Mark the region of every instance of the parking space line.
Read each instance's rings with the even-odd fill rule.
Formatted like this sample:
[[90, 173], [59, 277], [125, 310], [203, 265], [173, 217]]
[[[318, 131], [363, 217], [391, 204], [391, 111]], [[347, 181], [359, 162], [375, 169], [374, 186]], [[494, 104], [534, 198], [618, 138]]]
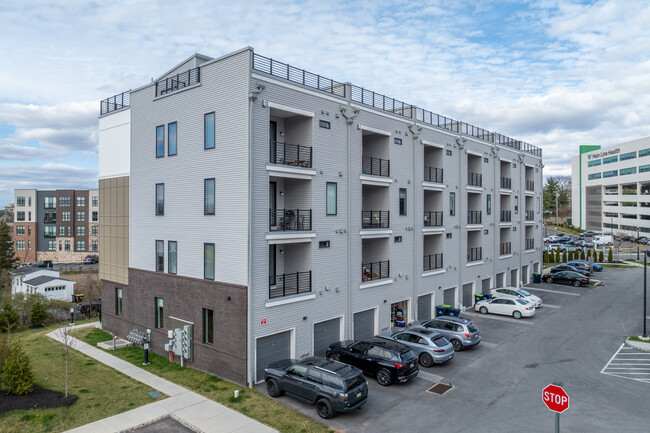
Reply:
[[541, 308], [548, 308], [557, 309], [562, 308], [562, 306], [547, 304], [543, 304]]
[[601, 371], [602, 374], [648, 383], [650, 383], [650, 357], [650, 353], [641, 352], [636, 349], [628, 347], [623, 344], [616, 352]]
[[616, 357], [619, 353], [624, 346], [625, 348], [625, 346], [624, 342], [610, 359], [600, 372], [603, 373], [607, 368], [610, 364]]
[[534, 290], [546, 292], [562, 294], [574, 296], [580, 296], [583, 294], [578, 294], [574, 293], [561, 291], [546, 289], [530, 287], [527, 287], [526, 290]]
[[524, 324], [530, 326], [534, 326], [535, 322], [526, 321], [527, 318], [517, 319], [507, 317], [503, 316], [499, 316], [494, 314], [485, 314], [485, 315], [467, 310], [463, 314], [469, 315], [475, 317], [480, 317], [490, 319], [503, 321], [515, 324]]
[[444, 377], [427, 372], [420, 369], [417, 377], [419, 377], [425, 380], [435, 383], [442, 381]]

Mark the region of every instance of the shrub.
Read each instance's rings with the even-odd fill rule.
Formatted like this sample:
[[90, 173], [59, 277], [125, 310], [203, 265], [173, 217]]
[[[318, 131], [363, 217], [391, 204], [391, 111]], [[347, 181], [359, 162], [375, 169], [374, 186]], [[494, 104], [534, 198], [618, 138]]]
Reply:
[[567, 253], [565, 250], [562, 254], [562, 262], [567, 262]]
[[549, 255], [548, 251], [545, 251], [543, 256], [543, 260], [545, 263], [549, 263]]
[[556, 250], [555, 253], [555, 262], [557, 263], [561, 262], [561, 254], [560, 250]]
[[37, 302], [32, 305], [30, 315], [30, 324], [39, 326], [43, 324], [47, 317], [47, 312], [43, 304], [39, 302]]
[[581, 260], [585, 260], [586, 258], [586, 256], [584, 250], [581, 250], [580, 256]]
[[588, 249], [587, 252], [587, 258], [591, 258], [592, 254], [592, 250], [590, 249]]
[[609, 263], [613, 262], [613, 253], [612, 248], [609, 248], [608, 255], [608, 261]]
[[19, 341], [14, 341], [11, 346], [9, 355], [3, 364], [1, 377], [2, 381], [1, 385], [3, 390], [10, 394], [22, 395], [31, 392], [33, 388], [33, 375], [29, 359], [27, 355], [24, 351]]
[[599, 260], [597, 261], [601, 262], [604, 262], [604, 254], [602, 250], [599, 253]]
[[13, 306], [10, 302], [5, 302], [2, 307], [2, 311], [0, 313], [0, 332], [12, 332], [16, 331], [20, 324], [20, 316]]

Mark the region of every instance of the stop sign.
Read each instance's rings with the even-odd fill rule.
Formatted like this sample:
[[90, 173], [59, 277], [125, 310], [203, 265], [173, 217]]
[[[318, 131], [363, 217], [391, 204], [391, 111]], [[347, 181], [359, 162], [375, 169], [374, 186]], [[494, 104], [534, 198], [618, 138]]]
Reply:
[[550, 410], [557, 413], [561, 413], [569, 408], [569, 397], [562, 387], [555, 385], [549, 385], [542, 390], [543, 401]]

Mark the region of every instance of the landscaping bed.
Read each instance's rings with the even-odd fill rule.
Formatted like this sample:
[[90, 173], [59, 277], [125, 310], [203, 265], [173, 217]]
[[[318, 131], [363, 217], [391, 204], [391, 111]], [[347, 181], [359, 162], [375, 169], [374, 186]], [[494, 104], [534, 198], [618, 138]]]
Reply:
[[11, 395], [4, 392], [0, 392], [0, 414], [2, 414], [16, 410], [25, 410], [35, 408], [54, 408], [73, 405], [79, 397], [75, 395], [69, 395], [66, 398], [64, 393], [43, 388], [34, 385], [32, 393], [21, 395]]

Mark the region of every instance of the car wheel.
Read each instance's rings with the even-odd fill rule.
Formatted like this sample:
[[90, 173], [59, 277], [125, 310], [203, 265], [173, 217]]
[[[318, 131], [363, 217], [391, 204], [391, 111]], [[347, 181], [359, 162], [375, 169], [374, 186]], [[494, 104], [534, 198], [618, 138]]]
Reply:
[[514, 311], [513, 313], [513, 317], [516, 319], [521, 319], [522, 315], [523, 314], [519, 311]]
[[488, 309], [486, 307], [482, 306], [482, 308], [481, 306], [479, 310], [482, 314], [486, 314], [488, 313]]
[[547, 277], [547, 282], [549, 283], [553, 283], [553, 278], [551, 277]]
[[[451, 340], [452, 346], [453, 344], [454, 351], [458, 352], [462, 350], [463, 348], [463, 347], [460, 341], [455, 339], [453, 340]], [[487, 314], [482, 312], [484, 311], [480, 311], [484, 314]], [[482, 307], [482, 309], [484, 308], [486, 307]], [[487, 313], [487, 308], [486, 311]]]
[[329, 360], [330, 359], [334, 361], [339, 361], [341, 360], [340, 355], [339, 355], [335, 353], [329, 356]]
[[433, 364], [433, 358], [427, 353], [421, 353], [419, 357], [419, 362], [423, 367], [427, 368], [432, 366]]
[[579, 287], [581, 286], [581, 282], [579, 281], [575, 281], [574, 284], [575, 287]]
[[273, 378], [271, 378], [267, 383], [267, 391], [268, 395], [274, 398], [275, 398], [279, 397], [282, 393], [279, 384], [277, 380]]
[[328, 419], [332, 418], [334, 414], [331, 403], [330, 403], [328, 399], [322, 398], [320, 399], [319, 399], [316, 405], [318, 414], [321, 418]]
[[376, 376], [378, 383], [383, 386], [387, 386], [391, 384], [391, 377], [390, 373], [386, 370], [385, 369], [381, 369], [377, 372]]

